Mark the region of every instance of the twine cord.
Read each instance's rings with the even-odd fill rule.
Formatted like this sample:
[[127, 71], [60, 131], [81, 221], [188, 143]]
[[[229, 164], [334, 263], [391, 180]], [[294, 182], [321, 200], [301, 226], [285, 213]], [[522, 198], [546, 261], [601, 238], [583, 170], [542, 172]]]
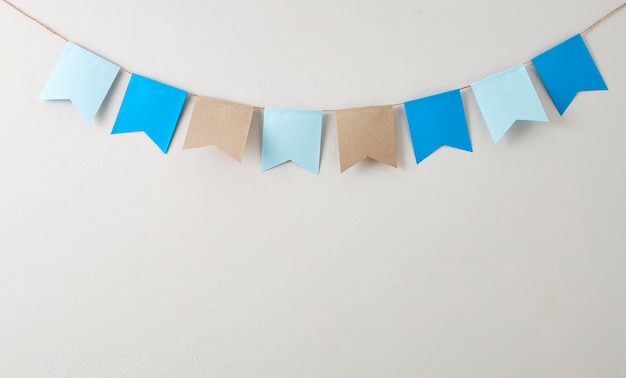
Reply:
[[[0, 0], [19, 13], [37, 24], [52, 34], [65, 41], [69, 43], [69, 39], [42, 22], [28, 14], [7, 0]], [[626, 2], [625, 2], [594, 22], [589, 26], [579, 33], [583, 35], [589, 32], [626, 7]], [[471, 84], [470, 84], [459, 87], [458, 89], [462, 91], [471, 88]], [[130, 70], [118, 65], [122, 71], [128, 74], [133, 74]], [[383, 106], [399, 106], [405, 104], [402, 102], [400, 103], [391, 104]], [[191, 92], [186, 92], [191, 96], [196, 97], [200, 95]], [[264, 110], [264, 107], [254, 106], [254, 109]], [[335, 109], [330, 109], [322, 111], [326, 112], [332, 112], [337, 110]], [[530, 64], [532, 60], [528, 60], [522, 64], [525, 65]]]

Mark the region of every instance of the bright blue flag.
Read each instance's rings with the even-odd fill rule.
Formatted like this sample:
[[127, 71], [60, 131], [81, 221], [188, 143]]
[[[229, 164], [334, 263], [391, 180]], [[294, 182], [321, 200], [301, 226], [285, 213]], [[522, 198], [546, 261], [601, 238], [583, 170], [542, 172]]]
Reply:
[[582, 91], [603, 90], [608, 89], [587, 48], [581, 35], [578, 34], [536, 57], [531, 60], [560, 114], [563, 114], [578, 92]]
[[187, 92], [136, 74], [132, 74], [123, 101], [113, 128], [112, 134], [141, 131], [145, 132], [164, 153], [166, 153], [170, 143], [186, 98]]
[[91, 123], [95, 117], [114, 81], [119, 71], [119, 67], [114, 64], [71, 42], [67, 43], [59, 59], [40, 96], [41, 100], [70, 100], [85, 119]]
[[451, 91], [407, 102], [404, 105], [416, 160], [418, 164], [440, 147], [445, 145], [472, 152], [472, 147], [468, 131], [460, 90], [456, 89]]
[[318, 175], [319, 168], [322, 128], [322, 111], [268, 108], [264, 109], [261, 170], [265, 171], [285, 162], [291, 161]]
[[473, 84], [471, 86], [482, 114], [492, 137], [493, 141], [497, 143], [513, 124], [516, 120], [539, 121], [548, 122], [547, 117], [534, 87], [524, 66], [520, 65], [499, 73], [498, 73]]

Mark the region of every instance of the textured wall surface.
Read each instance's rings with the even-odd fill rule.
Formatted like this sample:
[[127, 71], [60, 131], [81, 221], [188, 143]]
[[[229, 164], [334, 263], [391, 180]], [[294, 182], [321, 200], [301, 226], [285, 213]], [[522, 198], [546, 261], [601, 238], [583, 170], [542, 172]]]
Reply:
[[[69, 102], [42, 102], [37, 99], [65, 43], [0, 3], [0, 350], [0, 377], [626, 377], [626, 254], [626, 174], [624, 170], [626, 127], [626, 10], [585, 37], [610, 91], [579, 94], [563, 118], [559, 116], [531, 67], [531, 73], [551, 123], [518, 122], [497, 146], [491, 141], [471, 91], [463, 92], [474, 153], [444, 148], [416, 166], [402, 109], [396, 109], [399, 169], [367, 161], [340, 175], [334, 114], [325, 114], [320, 176], [316, 176], [290, 163], [260, 174], [261, 112], [256, 111], [242, 164], [216, 148], [181, 150], [193, 100], [189, 100], [167, 156], [142, 133], [109, 135], [129, 77], [122, 73], [93, 126], [86, 124]], [[578, 32], [619, 4], [619, 0], [585, 1], [540, 0], [514, 1], [358, 0], [127, 1], [15, 0], [16, 4], [74, 41], [133, 71], [196, 93], [257, 105], [324, 109], [400, 102], [464, 85], [522, 62]]]

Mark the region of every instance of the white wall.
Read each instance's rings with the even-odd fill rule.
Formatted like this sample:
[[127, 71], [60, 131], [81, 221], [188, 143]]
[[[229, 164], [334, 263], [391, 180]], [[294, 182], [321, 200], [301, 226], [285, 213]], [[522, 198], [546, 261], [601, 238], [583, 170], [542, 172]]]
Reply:
[[[626, 10], [585, 37], [610, 90], [580, 94], [562, 119], [535, 78], [550, 124], [519, 122], [497, 146], [492, 143], [471, 92], [463, 92], [475, 154], [444, 148], [416, 166], [402, 109], [397, 109], [398, 169], [367, 161], [340, 175], [334, 116], [326, 113], [320, 176], [316, 176], [290, 163], [260, 174], [260, 113], [256, 113], [242, 165], [217, 148], [181, 150], [193, 101], [189, 101], [167, 156], [142, 133], [109, 135], [129, 76], [122, 74], [94, 125], [87, 125], [69, 102], [42, 102], [37, 99], [65, 43], [0, 3], [0, 307], [0, 377], [621, 377], [626, 376], [626, 285], [625, 116], [626, 84]], [[585, 1], [532, 0], [524, 1], [349, 0], [179, 1], [15, 0], [16, 4], [80, 44], [136, 72], [194, 92], [255, 105], [323, 109], [401, 102], [463, 85], [522, 62], [578, 32], [619, 4], [619, 0]]]

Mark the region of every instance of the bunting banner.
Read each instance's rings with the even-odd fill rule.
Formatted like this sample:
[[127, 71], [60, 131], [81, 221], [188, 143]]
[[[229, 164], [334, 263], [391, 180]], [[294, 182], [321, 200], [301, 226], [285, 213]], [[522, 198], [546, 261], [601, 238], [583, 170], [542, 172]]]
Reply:
[[71, 42], [67, 42], [55, 67], [40, 95], [41, 100], [70, 100], [86, 121], [90, 124], [95, 117], [120, 70], [118, 66], [79, 46]]
[[577, 93], [583, 91], [604, 90], [608, 89], [581, 35], [578, 34], [532, 59], [533, 64], [546, 88], [558, 111], [562, 116], [573, 100]]
[[440, 147], [448, 146], [467, 151], [472, 152], [472, 147], [470, 139], [460, 90], [456, 89], [451, 91], [407, 102], [404, 105], [416, 161], [418, 164]]
[[396, 142], [393, 107], [389, 106], [368, 107], [336, 110], [336, 120], [341, 170], [343, 172], [366, 158], [370, 158], [397, 168]]
[[520, 65], [486, 78], [471, 85], [472, 90], [475, 96], [484, 119], [494, 142], [497, 143], [513, 124], [518, 120], [547, 122], [549, 121], [524, 65]]
[[183, 148], [186, 149], [214, 145], [226, 152], [238, 161], [242, 160], [253, 114], [253, 107], [228, 101], [201, 96], [197, 96], [195, 102], [185, 141]]
[[323, 111], [270, 108], [265, 108], [264, 115], [262, 137], [262, 147], [261, 170], [264, 171], [290, 161], [308, 170], [313, 173], [318, 174], [319, 170]]
[[40, 96], [44, 100], [70, 100], [85, 119], [91, 124], [121, 70], [131, 75], [126, 91], [111, 132], [115, 134], [142, 131], [156, 144], [163, 153], [167, 153], [188, 94], [195, 98], [194, 106], [183, 147], [187, 149], [215, 145], [237, 160], [242, 160], [255, 108], [263, 111], [261, 158], [261, 172], [290, 161], [317, 175], [319, 171], [324, 112], [335, 112], [340, 165], [342, 173], [363, 160], [369, 158], [397, 168], [397, 158], [394, 107], [403, 105], [417, 165], [444, 145], [469, 152], [473, 152], [461, 91], [471, 89], [494, 143], [498, 143], [517, 120], [547, 122], [548, 118], [525, 66], [532, 64], [558, 112], [563, 115], [579, 91], [607, 90], [607, 86], [582, 36], [625, 7], [625, 2], [581, 32], [538, 55], [529, 61], [454, 90], [395, 104], [332, 110], [306, 110], [251, 106], [193, 94], [134, 73], [111, 62], [74, 43], [13, 5], [9, 0], [0, 0], [65, 41], [65, 46]]
[[117, 117], [112, 130], [113, 134], [141, 131], [145, 132], [162, 151], [166, 154], [186, 98], [187, 92], [136, 74], [132, 74]]

